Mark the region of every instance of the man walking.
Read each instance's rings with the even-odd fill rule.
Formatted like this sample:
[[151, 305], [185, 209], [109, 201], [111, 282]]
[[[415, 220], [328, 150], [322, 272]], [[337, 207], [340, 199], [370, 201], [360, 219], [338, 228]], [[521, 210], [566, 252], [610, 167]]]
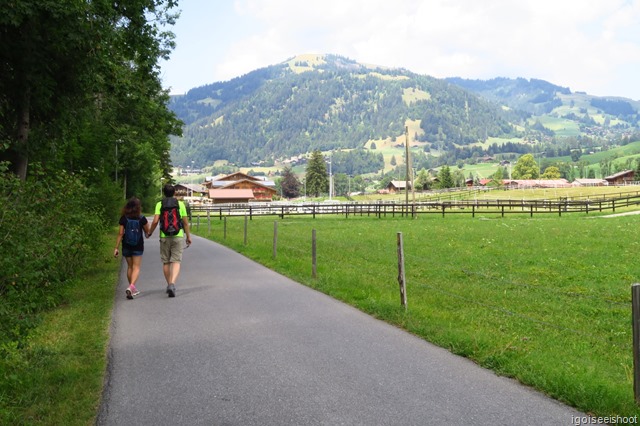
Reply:
[[179, 275], [186, 234], [186, 247], [190, 246], [191, 242], [189, 223], [185, 204], [174, 197], [175, 193], [175, 187], [170, 184], [166, 184], [163, 188], [164, 199], [156, 204], [154, 218], [149, 231], [148, 238], [152, 235], [156, 227], [160, 223], [160, 248], [161, 260], [163, 264], [163, 271], [167, 284], [167, 293], [169, 297], [175, 297], [176, 293], [175, 285]]

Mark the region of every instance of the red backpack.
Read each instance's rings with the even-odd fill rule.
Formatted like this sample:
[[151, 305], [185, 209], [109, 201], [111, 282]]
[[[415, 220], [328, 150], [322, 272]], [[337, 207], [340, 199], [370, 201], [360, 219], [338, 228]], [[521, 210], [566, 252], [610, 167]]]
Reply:
[[178, 200], [173, 197], [163, 199], [161, 203], [160, 216], [160, 229], [165, 236], [174, 236], [178, 234], [182, 228], [183, 224], [180, 215], [180, 209]]

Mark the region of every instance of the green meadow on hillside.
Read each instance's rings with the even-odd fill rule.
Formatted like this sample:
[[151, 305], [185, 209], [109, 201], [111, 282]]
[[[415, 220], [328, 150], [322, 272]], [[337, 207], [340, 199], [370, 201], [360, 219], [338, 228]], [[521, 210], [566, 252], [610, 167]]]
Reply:
[[579, 136], [581, 132], [578, 124], [574, 121], [552, 116], [546, 115], [539, 118], [541, 123], [547, 128], [555, 132], [555, 135], [562, 138], [567, 137], [575, 137]]

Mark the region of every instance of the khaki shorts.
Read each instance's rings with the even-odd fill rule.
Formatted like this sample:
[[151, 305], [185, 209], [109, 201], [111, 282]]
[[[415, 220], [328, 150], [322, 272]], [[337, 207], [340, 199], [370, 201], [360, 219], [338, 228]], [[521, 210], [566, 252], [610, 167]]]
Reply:
[[161, 260], [163, 264], [172, 263], [180, 263], [182, 259], [182, 256], [185, 243], [184, 237], [165, 237], [160, 239], [160, 250]]

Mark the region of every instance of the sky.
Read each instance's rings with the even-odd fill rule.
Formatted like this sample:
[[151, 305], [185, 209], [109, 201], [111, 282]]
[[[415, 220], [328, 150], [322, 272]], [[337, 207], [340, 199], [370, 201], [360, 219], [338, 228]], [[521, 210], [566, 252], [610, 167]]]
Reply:
[[640, 100], [640, 0], [179, 0], [180, 19], [170, 29], [175, 35], [176, 49], [172, 52], [170, 60], [161, 62], [162, 85], [173, 94], [182, 94], [193, 88], [238, 77], [260, 68], [280, 63], [300, 54], [335, 54], [366, 64], [400, 68], [439, 78], [453, 77], [487, 79], [498, 77], [542, 79], [557, 85], [597, 96], [618, 96]]

